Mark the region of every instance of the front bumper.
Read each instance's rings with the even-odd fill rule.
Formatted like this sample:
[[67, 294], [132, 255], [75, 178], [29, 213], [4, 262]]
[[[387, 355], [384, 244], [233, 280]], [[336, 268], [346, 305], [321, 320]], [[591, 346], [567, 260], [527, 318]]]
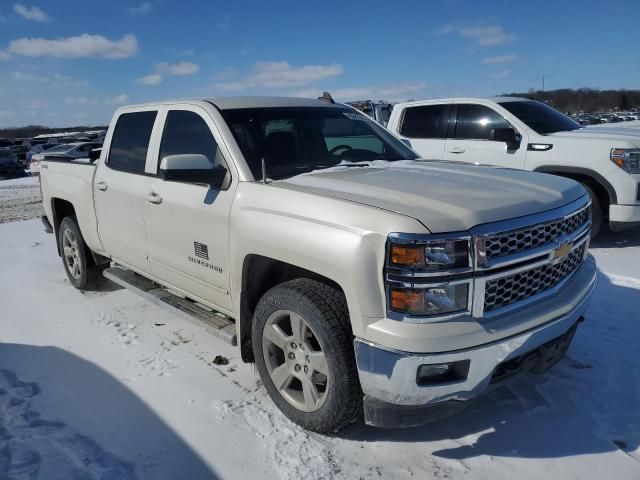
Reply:
[[640, 226], [640, 205], [616, 205], [614, 204], [609, 206], [609, 220], [612, 230], [621, 230], [632, 227]]
[[[486, 344], [445, 353], [409, 353], [386, 348], [361, 339], [355, 339], [356, 358], [362, 390], [365, 395], [365, 422], [384, 427], [420, 425], [457, 411], [488, 388], [499, 366], [510, 360], [521, 358], [566, 334], [575, 326], [586, 310], [595, 282], [596, 268], [590, 256], [579, 273], [582, 283], [581, 288], [571, 288], [573, 292], [580, 292], [579, 297], [570, 299], [569, 308], [561, 315], [541, 325], [511, 337]], [[468, 360], [470, 364], [466, 378], [453, 382], [424, 386], [417, 384], [417, 372], [420, 365], [449, 363]], [[563, 291], [558, 297], [558, 302], [567, 301], [568, 291]], [[403, 409], [411, 420], [401, 420]]]

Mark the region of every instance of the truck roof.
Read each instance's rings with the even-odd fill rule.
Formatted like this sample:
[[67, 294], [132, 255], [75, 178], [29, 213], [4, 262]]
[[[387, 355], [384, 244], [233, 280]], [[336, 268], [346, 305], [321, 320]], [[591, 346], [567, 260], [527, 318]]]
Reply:
[[178, 103], [193, 102], [207, 102], [212, 104], [221, 110], [235, 109], [254, 108], [285, 107], [342, 107], [336, 103], [336, 105], [315, 99], [296, 97], [258, 96], [237, 96], [233, 97], [206, 97], [175, 99], [160, 101], [149, 102], [133, 105], [128, 105], [124, 108], [158, 105], [169, 105]]
[[441, 98], [435, 98], [418, 100], [407, 102], [398, 103], [397, 105], [402, 105], [400, 106], [415, 104], [422, 104], [431, 102], [446, 103], [460, 102], [471, 101], [483, 100], [495, 102], [501, 102], [528, 101], [534, 101], [531, 99], [521, 97], [499, 96], [494, 96], [492, 97], [463, 97]]

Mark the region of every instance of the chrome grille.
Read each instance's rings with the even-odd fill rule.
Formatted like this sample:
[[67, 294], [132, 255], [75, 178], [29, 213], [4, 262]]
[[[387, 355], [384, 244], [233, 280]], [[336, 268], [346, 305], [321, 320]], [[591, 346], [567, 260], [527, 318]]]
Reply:
[[563, 219], [486, 237], [485, 241], [486, 255], [487, 260], [521, 252], [542, 245], [546, 244], [556, 239], [561, 235], [566, 235], [575, 232], [582, 226], [590, 220], [590, 207], [587, 207], [571, 216]]
[[565, 259], [555, 264], [547, 264], [518, 273], [487, 281], [485, 289], [484, 310], [486, 312], [504, 307], [550, 289], [554, 287], [576, 270], [584, 258], [586, 244], [584, 243], [572, 251]]

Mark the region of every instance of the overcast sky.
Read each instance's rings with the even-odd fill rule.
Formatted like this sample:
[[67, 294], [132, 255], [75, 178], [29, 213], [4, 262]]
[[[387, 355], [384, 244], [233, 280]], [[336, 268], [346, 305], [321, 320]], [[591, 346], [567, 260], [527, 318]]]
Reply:
[[640, 88], [640, 1], [544, 1], [536, 2], [443, 0], [439, 1], [323, 1], [315, 8], [310, 1], [187, 1], [163, 0], [133, 1], [56, 0], [19, 3], [4, 0], [0, 2], [0, 126], [41, 125], [107, 124], [117, 105], [164, 98], [254, 94], [316, 96], [327, 90], [340, 100], [429, 98], [458, 95], [486, 95], [540, 88], [544, 72], [547, 89], [586, 86], [596, 88]]

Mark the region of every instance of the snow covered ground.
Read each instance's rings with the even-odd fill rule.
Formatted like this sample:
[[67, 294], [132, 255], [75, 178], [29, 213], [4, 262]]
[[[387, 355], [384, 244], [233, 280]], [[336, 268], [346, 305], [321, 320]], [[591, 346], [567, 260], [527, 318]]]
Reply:
[[39, 217], [43, 214], [42, 201], [37, 176], [16, 179], [0, 181], [0, 223], [2, 223], [19, 220], [24, 220]]
[[[237, 351], [185, 321], [109, 283], [96, 292], [77, 292], [67, 281], [51, 235], [46, 235], [38, 219], [0, 224], [0, 479], [66, 479], [83, 478], [124, 479], [383, 478], [564, 479], [575, 478], [640, 479], [640, 232], [609, 235], [592, 248], [601, 268], [594, 300], [566, 358], [547, 374], [522, 378], [483, 397], [459, 415], [422, 428], [389, 431], [370, 428], [359, 422], [334, 438], [307, 433], [285, 419], [268, 399], [253, 367], [241, 363]], [[229, 365], [213, 365], [216, 354], [229, 358]]]

